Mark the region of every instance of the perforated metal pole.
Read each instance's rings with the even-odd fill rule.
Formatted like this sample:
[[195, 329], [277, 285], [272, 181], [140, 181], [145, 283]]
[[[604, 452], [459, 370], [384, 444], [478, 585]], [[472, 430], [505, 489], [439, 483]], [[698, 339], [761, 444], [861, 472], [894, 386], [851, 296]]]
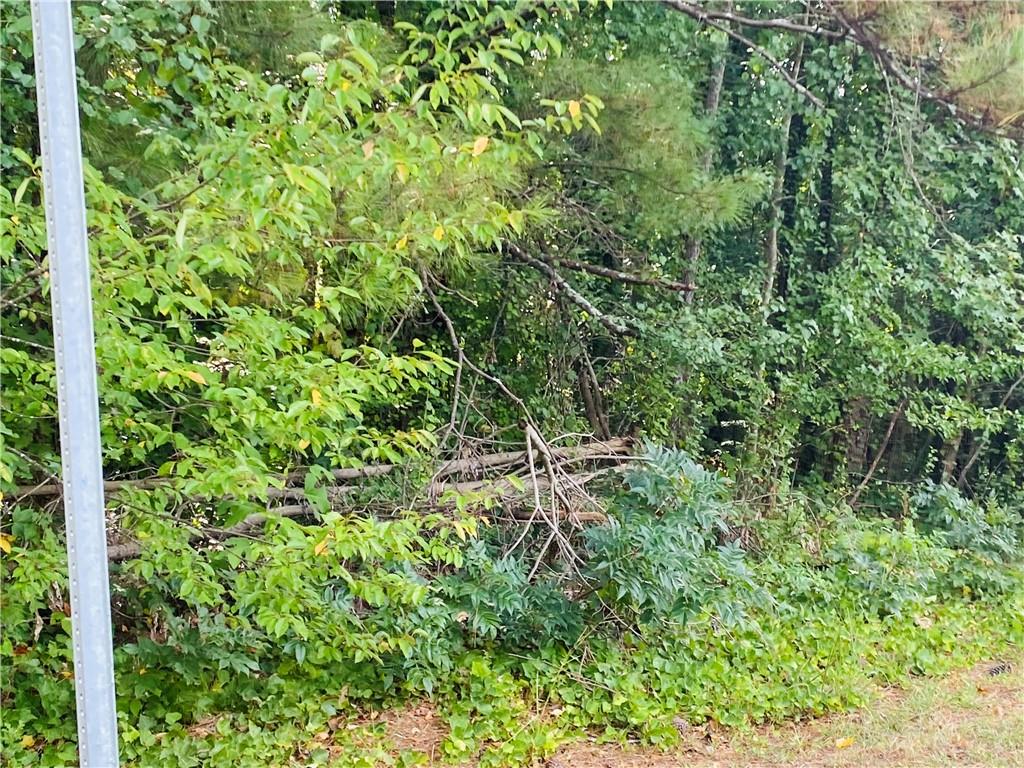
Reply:
[[32, 0], [36, 85], [43, 172], [57, 376], [62, 472], [69, 570], [80, 765], [89, 768], [118, 768], [118, 757], [110, 607], [92, 308], [72, 23], [69, 0]]

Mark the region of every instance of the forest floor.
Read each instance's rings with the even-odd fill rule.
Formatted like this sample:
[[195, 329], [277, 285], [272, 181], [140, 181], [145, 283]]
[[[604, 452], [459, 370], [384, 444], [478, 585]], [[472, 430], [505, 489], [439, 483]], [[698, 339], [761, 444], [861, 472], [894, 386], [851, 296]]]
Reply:
[[[903, 688], [881, 688], [873, 704], [857, 711], [794, 723], [739, 730], [693, 727], [686, 730], [682, 744], [670, 752], [585, 741], [566, 745], [546, 764], [548, 768], [939, 768], [950, 766], [978, 768], [1024, 768], [1024, 654], [1014, 654], [1007, 670], [996, 660], [940, 678], [910, 680]], [[437, 715], [424, 706], [386, 714], [388, 732], [395, 747], [438, 754], [446, 734]]]

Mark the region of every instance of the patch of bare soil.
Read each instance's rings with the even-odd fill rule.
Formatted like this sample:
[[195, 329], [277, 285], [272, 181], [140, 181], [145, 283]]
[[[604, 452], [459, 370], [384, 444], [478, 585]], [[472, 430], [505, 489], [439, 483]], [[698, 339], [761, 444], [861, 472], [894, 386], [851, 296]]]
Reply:
[[380, 719], [385, 728], [385, 738], [395, 751], [417, 751], [426, 754], [432, 765], [441, 758], [441, 746], [448, 735], [448, 728], [430, 702], [420, 702], [415, 705], [387, 711], [381, 714]]

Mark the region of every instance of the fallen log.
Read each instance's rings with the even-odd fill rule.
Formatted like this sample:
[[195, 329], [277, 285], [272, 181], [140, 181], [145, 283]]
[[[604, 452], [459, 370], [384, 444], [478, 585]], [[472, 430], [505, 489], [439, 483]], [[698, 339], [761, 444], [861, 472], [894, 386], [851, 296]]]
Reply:
[[[515, 480], [505, 477], [495, 479], [433, 484], [429, 489], [427, 501], [412, 507], [426, 511], [451, 508], [455, 502], [450, 493], [458, 495], [479, 494], [501, 505], [501, 509], [518, 522], [532, 523], [536, 520], [530, 500], [534, 491], [545, 491], [551, 488], [550, 479], [538, 477], [535, 484], [531, 479], [515, 476]], [[291, 518], [317, 514], [308, 502], [274, 507], [265, 512], [251, 514], [235, 525], [224, 528], [208, 527], [196, 528], [189, 536], [189, 544], [204, 541], [221, 541], [245, 534], [276, 518]], [[108, 544], [108, 559], [117, 562], [139, 557], [143, 551], [142, 543], [135, 541]], [[602, 523], [608, 519], [599, 509], [569, 509], [565, 515], [566, 521], [577, 523]], [[562, 480], [581, 488], [598, 477], [607, 474], [608, 470], [598, 470], [566, 476]], [[334, 500], [339, 500], [357, 488], [334, 488]], [[294, 498], [305, 498], [302, 489], [287, 489], [294, 492]], [[609, 471], [619, 470], [621, 466], [614, 466]]]
[[[551, 449], [552, 456], [560, 462], [571, 462], [621, 457], [631, 452], [633, 444], [631, 438], [617, 437], [604, 441], [595, 441], [583, 445]], [[481, 473], [487, 469], [513, 466], [526, 461], [528, 453], [524, 450], [483, 455], [479, 457], [451, 460], [442, 465], [435, 475], [436, 479], [471, 473]], [[331, 471], [333, 478], [340, 481], [363, 479], [388, 475], [405, 465], [381, 464], [354, 468], [340, 468]], [[172, 477], [151, 477], [131, 480], [110, 480], [104, 482], [104, 493], [111, 494], [127, 489], [149, 490], [163, 486], [176, 479]], [[63, 493], [62, 483], [43, 482], [39, 484], [16, 486], [8, 496], [14, 501], [27, 498], [57, 496]], [[286, 487], [305, 479], [306, 469], [282, 475], [286, 488], [273, 487], [266, 489], [267, 498], [294, 498], [294, 488]]]

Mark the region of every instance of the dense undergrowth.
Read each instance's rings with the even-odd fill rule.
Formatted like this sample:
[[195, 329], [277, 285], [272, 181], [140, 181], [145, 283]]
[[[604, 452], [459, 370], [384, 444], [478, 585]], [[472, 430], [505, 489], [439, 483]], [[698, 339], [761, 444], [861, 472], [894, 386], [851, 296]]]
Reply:
[[[366, 596], [367, 606], [346, 632], [326, 633], [333, 599], [323, 580], [303, 571], [294, 577], [318, 591], [304, 604], [274, 580], [274, 562], [252, 572], [267, 590], [257, 593], [248, 581], [244, 598], [200, 606], [163, 630], [164, 637], [131, 641], [117, 649], [123, 752], [128, 765], [350, 765], [421, 759], [413, 754], [394, 757], [364, 715], [420, 696], [433, 699], [451, 730], [444, 749], [451, 759], [479, 758], [483, 765], [526, 765], [581, 730], [668, 746], [678, 738], [678, 720], [738, 725], [845, 709], [865, 702], [873, 682], [897, 682], [907, 674], [934, 674], [1024, 643], [1024, 606], [1019, 523], [997, 506], [983, 507], [937, 485], [915, 494], [906, 518], [863, 521], [839, 506], [827, 514], [796, 498], [772, 519], [746, 520], [746, 510], [730, 502], [725, 480], [679, 452], [652, 448], [620, 488], [611, 488], [610, 521], [579, 535], [585, 563], [574, 594], [554, 569], [542, 580], [528, 582], [529, 558], [505, 555], [501, 531], [485, 529], [467, 539], [394, 531], [394, 552], [371, 552], [353, 540], [348, 551], [314, 555], [319, 541], [292, 531], [296, 560], [333, 560], [383, 557], [393, 600]], [[12, 765], [65, 765], [74, 760], [73, 696], [66, 617], [53, 605], [49, 579], [16, 570], [5, 592], [5, 648], [15, 686], [3, 720], [5, 754]], [[59, 565], [63, 554], [56, 540], [22, 520], [14, 563]], [[447, 564], [428, 582], [409, 565], [410, 551], [420, 548]], [[26, 619], [49, 605], [52, 612], [43, 628]], [[129, 599], [144, 604], [147, 582], [138, 581]], [[299, 640], [315, 635], [316, 643], [305, 653]], [[125, 589], [118, 609], [130, 611]]]

